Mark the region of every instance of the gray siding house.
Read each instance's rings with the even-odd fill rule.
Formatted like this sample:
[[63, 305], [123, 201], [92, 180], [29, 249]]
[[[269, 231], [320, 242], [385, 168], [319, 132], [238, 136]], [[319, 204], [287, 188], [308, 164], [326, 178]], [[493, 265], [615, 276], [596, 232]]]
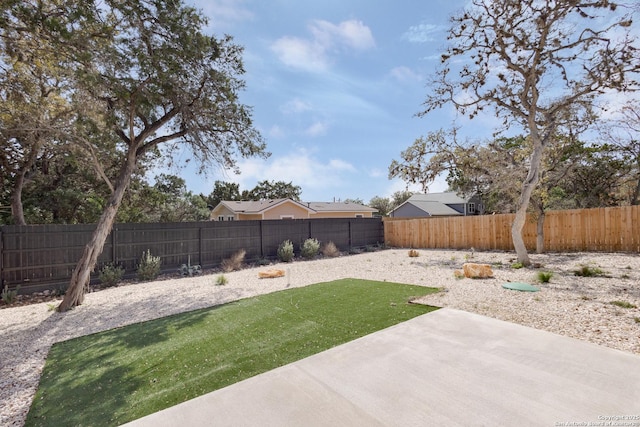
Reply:
[[452, 192], [446, 192], [442, 193], [416, 194], [390, 212], [389, 217], [408, 218], [414, 218], [436, 216], [460, 216], [477, 215], [483, 213], [483, 207], [480, 198], [475, 194], [465, 199]]

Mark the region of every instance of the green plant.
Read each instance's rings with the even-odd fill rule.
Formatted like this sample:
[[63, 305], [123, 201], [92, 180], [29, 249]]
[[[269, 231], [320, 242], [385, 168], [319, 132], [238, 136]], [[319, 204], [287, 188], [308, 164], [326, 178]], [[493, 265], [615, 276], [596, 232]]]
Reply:
[[340, 252], [334, 242], [330, 241], [329, 242], [324, 244], [321, 251], [324, 256], [329, 257], [336, 257], [340, 255]]
[[600, 276], [604, 275], [604, 271], [597, 267], [593, 267], [586, 265], [582, 265], [579, 269], [574, 271], [575, 276], [586, 277], [593, 277]]
[[117, 285], [121, 281], [125, 271], [123, 267], [111, 264], [107, 264], [102, 267], [99, 273], [98, 277], [101, 283], [105, 287], [111, 287]]
[[524, 267], [524, 264], [521, 262], [515, 262], [511, 264], [511, 268], [514, 269], [520, 269]]
[[634, 317], [634, 319], [635, 323], [636, 323], [640, 324], [640, 317]]
[[316, 238], [310, 238], [305, 240], [301, 246], [301, 256], [306, 259], [311, 259], [315, 257], [318, 253], [320, 248], [320, 244]]
[[145, 251], [147, 252], [143, 252], [142, 257], [138, 266], [137, 271], [137, 278], [142, 281], [146, 281], [156, 279], [160, 272], [161, 262], [160, 256], [156, 257], [151, 255], [150, 250]]
[[191, 265], [190, 260], [190, 256], [189, 254], [187, 264], [182, 264], [178, 270], [179, 273], [183, 276], [192, 276], [196, 274], [201, 274], [202, 270], [200, 265]]
[[289, 240], [284, 240], [279, 246], [277, 250], [277, 255], [279, 260], [283, 262], [290, 262], [294, 257], [294, 248], [292, 242]]
[[541, 271], [537, 273], [537, 280], [542, 283], [548, 283], [552, 277], [553, 275], [553, 273], [551, 272], [545, 271]]
[[1, 299], [5, 304], [9, 305], [13, 303], [17, 298], [18, 292], [20, 288], [19, 284], [15, 290], [9, 290], [8, 285], [5, 285], [0, 295]]
[[617, 306], [621, 308], [630, 309], [637, 308], [637, 306], [633, 304], [626, 301], [611, 301], [610, 304]]
[[245, 258], [246, 252], [244, 249], [242, 249], [233, 254], [230, 258], [224, 259], [221, 264], [221, 267], [224, 272], [230, 272], [235, 271], [241, 269]]
[[223, 274], [219, 276], [218, 276], [215, 282], [215, 285], [220, 286], [226, 285], [228, 282], [228, 281], [227, 277]]
[[270, 264], [271, 262], [266, 258], [260, 258], [254, 263], [258, 266], [265, 266]]

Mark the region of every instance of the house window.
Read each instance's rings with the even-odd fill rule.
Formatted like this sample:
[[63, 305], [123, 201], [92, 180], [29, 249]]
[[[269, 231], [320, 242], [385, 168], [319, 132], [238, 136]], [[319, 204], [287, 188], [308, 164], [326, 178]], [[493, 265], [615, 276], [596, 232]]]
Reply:
[[233, 216], [227, 216], [227, 221], [234, 221], [235, 219], [235, 217]]
[[474, 213], [476, 212], [475, 207], [475, 203], [469, 203], [469, 205], [468, 212], [470, 213]]
[[281, 214], [280, 219], [285, 219], [283, 220], [290, 219], [294, 219], [294, 216], [292, 215], [282, 215]]
[[355, 214], [355, 218], [364, 218], [364, 215], [362, 214]]
[[224, 217], [225, 216], [222, 215], [218, 216], [218, 221], [224, 221]]

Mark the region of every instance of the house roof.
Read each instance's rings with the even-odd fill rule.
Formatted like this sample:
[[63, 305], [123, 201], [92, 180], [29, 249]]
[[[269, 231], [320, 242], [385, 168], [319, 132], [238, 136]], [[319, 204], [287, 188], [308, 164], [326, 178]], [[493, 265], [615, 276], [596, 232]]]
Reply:
[[462, 214], [449, 206], [450, 205], [467, 203], [471, 196], [465, 200], [453, 192], [443, 192], [440, 193], [414, 194], [402, 204], [392, 210], [394, 212], [406, 204], [410, 204], [433, 216], [455, 216]]
[[348, 202], [309, 202], [305, 204], [311, 209], [317, 212], [355, 212], [353, 211], [362, 212], [377, 212], [377, 209], [366, 206], [360, 204]]
[[438, 193], [416, 194], [412, 195], [407, 201], [416, 202], [421, 202], [425, 201], [430, 202], [439, 202], [445, 204], [461, 204], [467, 202], [471, 198], [464, 199], [454, 192], [441, 192], [443, 193]]
[[254, 201], [221, 201], [218, 206], [222, 205], [232, 211], [237, 213], [258, 214], [287, 202], [293, 203], [307, 210], [312, 210], [307, 206], [291, 199], [283, 198], [281, 199], [264, 200]]
[[407, 200], [409, 201], [405, 202], [411, 204], [433, 216], [454, 216], [461, 215], [459, 212], [452, 208], [441, 202], [435, 201]]
[[250, 201], [221, 201], [219, 205], [214, 208], [214, 212], [221, 205], [236, 213], [255, 214], [259, 214], [274, 207], [288, 202], [293, 203], [300, 207], [312, 212], [378, 212], [373, 208], [355, 203], [345, 202], [299, 202], [286, 198], [281, 199]]

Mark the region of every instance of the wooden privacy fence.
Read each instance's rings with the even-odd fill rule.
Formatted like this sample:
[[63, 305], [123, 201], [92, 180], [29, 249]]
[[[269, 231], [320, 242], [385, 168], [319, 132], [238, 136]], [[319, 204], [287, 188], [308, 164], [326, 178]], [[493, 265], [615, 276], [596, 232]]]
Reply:
[[[544, 251], [559, 252], [591, 251], [596, 252], [640, 252], [640, 206], [620, 207], [557, 211], [549, 211], [546, 215], [544, 226]], [[511, 234], [511, 227], [515, 214], [510, 214], [458, 217], [436, 217], [413, 219], [384, 218], [385, 243], [391, 246], [413, 248], [474, 249], [481, 250], [514, 250]], [[528, 251], [536, 250], [536, 219], [529, 215], [523, 231], [524, 240]]]
[[[331, 219], [246, 221], [136, 224], [116, 224], [108, 237], [97, 264], [98, 269], [109, 263], [124, 267], [128, 275], [132, 276], [144, 251], [150, 250], [152, 255], [161, 257], [163, 272], [177, 271], [180, 265], [190, 262], [208, 268], [219, 266], [221, 261], [244, 248], [247, 261], [276, 257], [279, 244], [285, 240], [291, 240], [297, 253], [306, 238], [315, 238], [322, 242], [333, 241], [341, 251], [384, 242], [383, 224], [379, 218], [333, 218]], [[94, 230], [96, 225], [33, 225], [29, 226], [0, 226], [0, 287], [7, 285], [12, 289], [19, 285], [24, 293], [55, 287], [66, 287], [72, 272]]]

